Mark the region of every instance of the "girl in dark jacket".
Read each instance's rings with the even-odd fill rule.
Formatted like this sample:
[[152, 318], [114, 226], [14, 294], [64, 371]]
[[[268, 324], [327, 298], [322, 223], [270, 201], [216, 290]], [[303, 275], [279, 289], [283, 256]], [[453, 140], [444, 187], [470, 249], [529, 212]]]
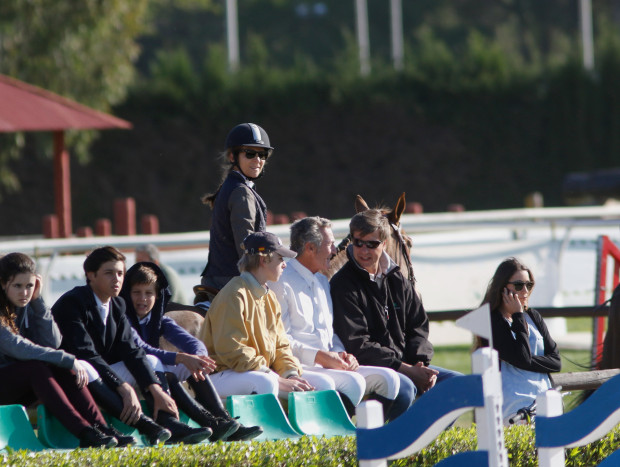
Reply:
[[[499, 265], [489, 284], [482, 304], [488, 303], [491, 310], [491, 323], [494, 348], [498, 351], [501, 368], [503, 392], [503, 416], [505, 420], [522, 408], [529, 406], [534, 402], [537, 395], [551, 388], [551, 384], [548, 373], [561, 371], [561, 361], [557, 346], [550, 334], [540, 314], [528, 305], [529, 297], [535, 285], [534, 277], [530, 269], [514, 258], [508, 258]], [[483, 340], [481, 345], [489, 345]]]
[[[191, 418], [200, 424], [213, 430], [210, 441], [225, 440], [230, 441], [251, 439], [261, 434], [262, 430], [259, 426], [245, 427], [229, 416], [208, 376], [215, 368], [215, 362], [208, 355], [207, 349], [201, 341], [189, 333], [164, 313], [171, 296], [167, 280], [163, 272], [156, 264], [149, 262], [139, 262], [127, 271], [120, 295], [125, 299], [127, 316], [135, 332], [134, 337], [137, 344], [147, 352], [159, 358], [166, 368], [166, 376], [171, 393], [180, 408]], [[161, 349], [158, 345], [162, 336], [181, 351], [172, 352]], [[187, 381], [197, 395], [195, 400], [185, 389], [180, 382]]]
[[[263, 175], [264, 167], [273, 150], [268, 136], [263, 128], [253, 123], [243, 123], [234, 127], [227, 136], [225, 144], [226, 150], [222, 156], [226, 172], [224, 181], [216, 191], [203, 197], [202, 201], [213, 209], [212, 224], [210, 231], [210, 236], [208, 262], [202, 274], [202, 285], [217, 290], [221, 289], [231, 278], [239, 275], [237, 264], [242, 255], [241, 243], [249, 233], [266, 230], [266, 218], [267, 212], [265, 203], [254, 188], [254, 181]], [[197, 288], [197, 302], [201, 299]]]
[[30, 404], [40, 400], [47, 408], [80, 442], [80, 447], [113, 447], [117, 445], [116, 431], [108, 426], [86, 386], [88, 378], [85, 367], [75, 356], [58, 349], [62, 338], [57, 326], [40, 295], [41, 277], [36, 274], [35, 263], [26, 255], [19, 253], [10, 253], [0, 258], [0, 381], [6, 382], [0, 385], [0, 404]]

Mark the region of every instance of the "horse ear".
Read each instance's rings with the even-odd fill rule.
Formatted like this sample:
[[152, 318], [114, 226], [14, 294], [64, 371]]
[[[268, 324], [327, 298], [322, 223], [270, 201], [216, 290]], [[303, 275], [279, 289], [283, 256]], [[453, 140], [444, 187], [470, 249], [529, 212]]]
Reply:
[[405, 209], [406, 204], [405, 201], [405, 192], [403, 192], [398, 199], [392, 211], [387, 214], [388, 221], [392, 224], [397, 225], [399, 224], [401, 216]]
[[356, 195], [355, 205], [356, 213], [359, 213], [370, 209], [369, 207], [363, 198], [358, 194], [359, 195]]

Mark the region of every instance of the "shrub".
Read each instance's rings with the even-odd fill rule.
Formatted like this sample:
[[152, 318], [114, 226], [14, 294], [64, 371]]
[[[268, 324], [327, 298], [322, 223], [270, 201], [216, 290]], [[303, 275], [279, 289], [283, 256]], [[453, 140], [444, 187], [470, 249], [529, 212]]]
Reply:
[[[304, 437], [298, 440], [289, 440], [243, 443], [219, 443], [189, 446], [179, 445], [168, 447], [115, 449], [106, 450], [82, 449], [62, 452], [34, 453], [25, 451], [9, 452], [0, 460], [0, 464], [15, 466], [35, 465], [39, 467], [52, 466], [80, 466], [91, 467], [115, 465], [134, 466], [162, 466], [182, 464], [188, 466], [219, 465], [288, 466], [357, 466], [355, 437], [320, 438]], [[477, 444], [475, 426], [467, 428], [452, 428], [445, 431], [432, 443], [415, 455], [394, 461], [393, 466], [431, 466], [451, 455], [475, 449]], [[534, 431], [530, 426], [509, 427], [505, 432], [505, 441], [511, 467], [533, 467], [538, 465], [535, 447]], [[616, 428], [602, 439], [583, 447], [568, 449], [566, 453], [566, 466], [585, 466], [596, 465], [620, 447], [620, 429]]]

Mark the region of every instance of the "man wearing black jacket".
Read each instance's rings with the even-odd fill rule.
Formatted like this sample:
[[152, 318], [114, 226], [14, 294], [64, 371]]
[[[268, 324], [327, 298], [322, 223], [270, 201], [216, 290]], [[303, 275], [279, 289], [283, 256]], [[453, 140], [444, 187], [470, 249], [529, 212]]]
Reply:
[[[130, 324], [125, 315], [125, 302], [119, 296], [125, 273], [125, 257], [115, 248], [108, 246], [93, 250], [83, 263], [88, 285], [77, 287], [61, 296], [52, 308], [52, 312], [63, 336], [61, 348], [90, 364], [98, 374], [98, 379], [89, 378], [89, 389], [97, 402], [113, 415], [128, 425], [133, 425], [154, 444], [164, 441], [194, 443], [209, 437], [212, 432], [207, 428], [192, 428], [178, 421], [178, 411], [174, 401], [166, 391], [165, 376], [156, 375], [144, 351], [134, 343]], [[122, 377], [129, 373], [135, 380], [151, 409], [156, 423], [142, 413], [140, 401], [133, 387]]]
[[[399, 268], [384, 250], [390, 227], [386, 218], [377, 210], [368, 210], [357, 214], [350, 222], [351, 245], [347, 248], [348, 261], [330, 281], [330, 286], [334, 312], [334, 330], [341, 339], [347, 351], [355, 356], [361, 365], [385, 366], [393, 369], [406, 376], [414, 384], [419, 395], [432, 388], [436, 383], [460, 373], [429, 365], [433, 354], [433, 346], [428, 340], [429, 320], [413, 284], [402, 275]], [[401, 378], [401, 384], [407, 384], [407, 379]]]

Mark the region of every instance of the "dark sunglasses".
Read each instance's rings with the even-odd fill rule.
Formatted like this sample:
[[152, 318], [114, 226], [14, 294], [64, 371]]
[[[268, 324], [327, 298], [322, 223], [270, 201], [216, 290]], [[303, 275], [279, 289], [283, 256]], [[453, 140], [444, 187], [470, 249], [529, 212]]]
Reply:
[[265, 160], [271, 155], [271, 151], [264, 151], [260, 152], [253, 150], [246, 149], [246, 150], [242, 151], [245, 153], [245, 157], [248, 159], [252, 159], [257, 156], [261, 159]]
[[512, 284], [513, 285], [515, 290], [517, 291], [521, 291], [525, 285], [528, 291], [532, 290], [534, 286], [534, 283], [529, 281], [525, 282], [523, 281], [515, 281], [511, 282], [508, 282], [508, 284]]
[[383, 242], [375, 240], [365, 241], [357, 238], [353, 238], [352, 242], [355, 247], [360, 248], [364, 246], [365, 246], [370, 249], [376, 249]]

